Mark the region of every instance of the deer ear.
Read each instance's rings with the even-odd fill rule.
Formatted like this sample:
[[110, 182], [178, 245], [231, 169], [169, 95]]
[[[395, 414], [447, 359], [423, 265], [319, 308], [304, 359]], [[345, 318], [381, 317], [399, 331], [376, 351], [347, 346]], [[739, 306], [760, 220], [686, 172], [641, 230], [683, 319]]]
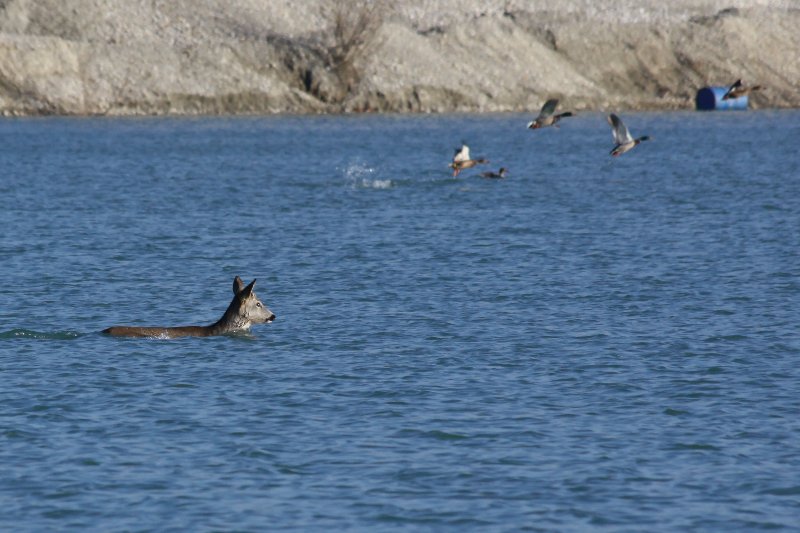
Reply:
[[233, 291], [234, 295], [238, 295], [243, 289], [244, 288], [244, 284], [240, 277], [236, 276], [233, 282]]
[[253, 281], [238, 293], [238, 296], [243, 300], [248, 298], [251, 296], [256, 280], [254, 279]]

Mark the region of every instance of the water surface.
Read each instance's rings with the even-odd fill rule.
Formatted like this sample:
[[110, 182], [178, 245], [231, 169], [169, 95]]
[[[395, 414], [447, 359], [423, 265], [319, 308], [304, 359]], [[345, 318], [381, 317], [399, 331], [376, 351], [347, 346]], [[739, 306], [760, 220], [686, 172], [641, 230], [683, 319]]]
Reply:
[[[800, 112], [621, 114], [633, 133], [654, 139], [612, 161], [610, 129], [600, 113], [566, 119], [560, 129], [525, 130], [529, 115], [499, 115], [132, 119], [7, 119], [0, 121], [0, 409], [0, 529], [19, 531], [357, 530], [548, 531], [696, 531], [794, 529], [800, 518], [800, 338], [800, 155]], [[107, 326], [211, 324], [227, 308], [235, 275], [258, 280], [255, 291], [279, 318], [246, 336], [172, 340], [110, 338], [97, 333]], [[461, 140], [511, 174], [504, 180], [482, 180], [474, 169], [452, 178], [446, 164]]]

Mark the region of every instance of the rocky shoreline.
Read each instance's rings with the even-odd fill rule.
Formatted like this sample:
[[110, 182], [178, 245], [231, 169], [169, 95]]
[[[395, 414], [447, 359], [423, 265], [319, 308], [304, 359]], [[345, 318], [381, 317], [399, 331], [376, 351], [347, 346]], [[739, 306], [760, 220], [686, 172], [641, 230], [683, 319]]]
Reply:
[[544, 1], [413, 0], [391, 3], [365, 13], [364, 0], [346, 2], [267, 0], [0, 0], [0, 115], [161, 115], [380, 112], [486, 112], [536, 110], [547, 97], [557, 97], [570, 109], [625, 110], [692, 109], [695, 92], [704, 85], [723, 85], [738, 78], [767, 87], [751, 97], [751, 107], [800, 107], [800, 6], [790, 1], [677, 0], [668, 6], [651, 0], [569, 1], [553, 6]]

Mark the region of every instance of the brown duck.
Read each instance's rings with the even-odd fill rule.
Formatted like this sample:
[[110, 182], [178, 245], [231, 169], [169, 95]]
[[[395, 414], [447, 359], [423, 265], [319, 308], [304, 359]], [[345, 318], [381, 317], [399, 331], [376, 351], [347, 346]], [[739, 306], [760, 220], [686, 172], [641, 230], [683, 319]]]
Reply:
[[489, 163], [489, 160], [483, 158], [473, 159], [470, 157], [469, 148], [466, 144], [462, 143], [461, 149], [455, 149], [455, 154], [452, 161], [448, 166], [453, 169], [453, 177], [457, 176], [462, 170], [474, 167], [479, 164], [484, 164]]
[[558, 99], [549, 99], [544, 104], [537, 118], [532, 121], [528, 124], [528, 129], [538, 129], [544, 127], [556, 125], [561, 118], [573, 116], [572, 112], [566, 112], [555, 115], [554, 113], [559, 101]]
[[633, 138], [628, 129], [619, 117], [613, 113], [608, 116], [608, 121], [612, 128], [612, 134], [614, 139], [615, 145], [609, 154], [616, 157], [629, 151], [642, 142], [650, 139], [650, 136], [642, 136], [637, 138]]
[[501, 179], [505, 178], [508, 172], [507, 168], [501, 167], [497, 172], [489, 171], [480, 173], [481, 177], [489, 179]]
[[759, 85], [748, 87], [743, 86], [741, 79], [734, 82], [728, 89], [726, 93], [722, 96], [722, 100], [735, 99], [749, 94], [754, 91], [760, 90], [763, 88]]

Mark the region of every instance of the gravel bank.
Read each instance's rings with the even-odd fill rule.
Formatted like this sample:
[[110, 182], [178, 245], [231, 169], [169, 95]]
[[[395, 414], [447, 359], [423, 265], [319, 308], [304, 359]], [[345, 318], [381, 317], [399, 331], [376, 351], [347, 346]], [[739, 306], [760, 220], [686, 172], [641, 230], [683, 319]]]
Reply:
[[[563, 106], [575, 109], [690, 109], [699, 86], [727, 84], [738, 78], [768, 88], [750, 98], [752, 107], [800, 107], [800, 3], [787, 0], [679, 0], [666, 3], [652, 0], [547, 1], [407, 0], [373, 15], [365, 46], [344, 64], [335, 60], [331, 10], [320, 0], [294, 2], [283, 0], [0, 0], [0, 113], [7, 115], [46, 114], [96, 115], [262, 113], [513, 111], [537, 109], [548, 96], [561, 97]], [[359, 6], [351, 5], [350, 17]]]

